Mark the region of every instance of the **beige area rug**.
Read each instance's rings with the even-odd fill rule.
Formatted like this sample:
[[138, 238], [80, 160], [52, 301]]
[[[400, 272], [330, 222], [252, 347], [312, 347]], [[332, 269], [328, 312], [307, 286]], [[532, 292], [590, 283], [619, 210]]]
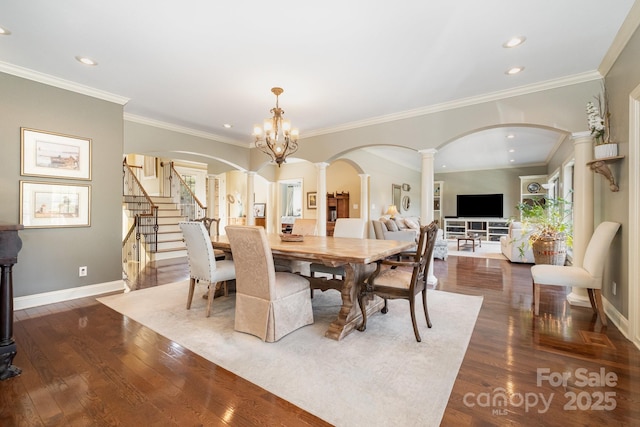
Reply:
[[[210, 319], [205, 317], [206, 300], [196, 296], [190, 311], [185, 309], [188, 285], [186, 281], [100, 298], [100, 302], [226, 369], [337, 426], [439, 426], [473, 330], [482, 302], [482, 298], [438, 291], [428, 291], [428, 302], [433, 328], [428, 329], [423, 316], [417, 318], [423, 342], [417, 343], [414, 336], [407, 301], [389, 301], [389, 313], [371, 315], [366, 332], [355, 331], [339, 342], [324, 337], [324, 333], [340, 308], [340, 294], [336, 291], [316, 292], [313, 299], [314, 323], [289, 334], [276, 343], [264, 343], [257, 337], [233, 331], [235, 296], [215, 298]], [[203, 285], [196, 289], [199, 296], [206, 289]]]
[[475, 251], [473, 251], [470, 243], [466, 245], [460, 244], [460, 250], [457, 250], [457, 240], [449, 240], [448, 245], [448, 255], [453, 256], [459, 256], [494, 259], [507, 260], [507, 258], [502, 254], [501, 249], [500, 242], [489, 242], [483, 241], [480, 248], [476, 242]]

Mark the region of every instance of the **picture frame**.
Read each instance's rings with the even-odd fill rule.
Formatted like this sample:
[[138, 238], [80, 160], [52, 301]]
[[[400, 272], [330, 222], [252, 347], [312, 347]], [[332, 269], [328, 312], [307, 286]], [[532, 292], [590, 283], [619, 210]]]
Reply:
[[307, 192], [307, 209], [317, 209], [317, 192]]
[[265, 217], [266, 205], [265, 203], [254, 203], [254, 217], [257, 218], [263, 218]]
[[77, 185], [30, 181], [20, 181], [20, 223], [26, 228], [89, 227], [90, 225], [91, 186], [87, 184]]
[[91, 180], [91, 157], [92, 139], [21, 127], [21, 176], [34, 176], [83, 180]]

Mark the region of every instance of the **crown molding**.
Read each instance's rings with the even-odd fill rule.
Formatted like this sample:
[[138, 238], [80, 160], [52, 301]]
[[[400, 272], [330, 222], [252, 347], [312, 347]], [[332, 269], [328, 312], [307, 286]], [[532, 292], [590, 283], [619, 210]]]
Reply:
[[603, 58], [598, 70], [602, 76], [605, 76], [611, 69], [624, 48], [634, 33], [640, 25], [640, 2], [635, 1], [628, 14], [615, 37], [613, 42]]
[[602, 75], [597, 71], [592, 71], [547, 81], [482, 95], [453, 101], [420, 108], [345, 124], [336, 127], [315, 130], [303, 133], [305, 138], [354, 129], [369, 126], [386, 123], [393, 121], [411, 118], [484, 103], [497, 101], [517, 96], [519, 96], [596, 80], [602, 80]]
[[251, 148], [252, 145], [247, 143], [224, 137], [218, 135], [181, 126], [170, 123], [128, 113], [124, 113], [123, 117], [125, 121], [128, 121], [151, 126], [163, 129], [193, 136], [206, 139], [237, 146], [244, 148]]
[[1, 72], [45, 84], [51, 86], [111, 102], [121, 105], [125, 105], [129, 102], [129, 98], [103, 91], [87, 86], [39, 72], [4, 62], [0, 62], [0, 72]]

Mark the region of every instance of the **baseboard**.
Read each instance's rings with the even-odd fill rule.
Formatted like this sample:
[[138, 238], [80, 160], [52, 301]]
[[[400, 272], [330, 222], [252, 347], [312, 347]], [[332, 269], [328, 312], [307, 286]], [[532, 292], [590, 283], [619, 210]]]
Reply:
[[607, 299], [603, 297], [602, 299], [605, 312], [610, 321], [614, 323], [615, 325], [626, 338], [630, 340], [628, 319], [623, 316], [616, 308], [613, 304], [610, 303]]
[[61, 302], [111, 292], [125, 290], [124, 281], [118, 280], [116, 281], [65, 289], [37, 294], [19, 297], [14, 297], [14, 310], [19, 310], [49, 304]]

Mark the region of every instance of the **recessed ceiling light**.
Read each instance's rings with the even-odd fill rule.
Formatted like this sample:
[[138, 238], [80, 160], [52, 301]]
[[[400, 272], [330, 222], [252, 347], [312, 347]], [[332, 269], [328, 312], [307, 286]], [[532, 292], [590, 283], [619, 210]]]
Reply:
[[515, 36], [517, 37], [513, 37], [503, 44], [504, 49], [505, 48], [512, 48], [521, 45], [526, 39], [526, 37], [522, 36]]
[[510, 159], [510, 162], [514, 162], [514, 159]]
[[7, 29], [2, 27], [0, 27], [0, 35], [10, 35], [11, 33], [12, 32]]
[[442, 168], [446, 168], [446, 165], [442, 165]]
[[88, 57], [80, 56], [76, 56], [75, 59], [84, 65], [95, 66], [99, 64], [94, 60]]
[[507, 152], [511, 153], [515, 152], [515, 149], [511, 149]]
[[233, 127], [231, 124], [226, 123], [222, 125], [224, 126], [223, 127], [227, 129], [229, 129]]
[[512, 75], [518, 74], [524, 70], [524, 67], [520, 66], [516, 66], [509, 69], [505, 72], [505, 74]]
[[511, 133], [510, 133], [506, 135], [506, 138], [511, 139], [515, 138], [515, 135]]

